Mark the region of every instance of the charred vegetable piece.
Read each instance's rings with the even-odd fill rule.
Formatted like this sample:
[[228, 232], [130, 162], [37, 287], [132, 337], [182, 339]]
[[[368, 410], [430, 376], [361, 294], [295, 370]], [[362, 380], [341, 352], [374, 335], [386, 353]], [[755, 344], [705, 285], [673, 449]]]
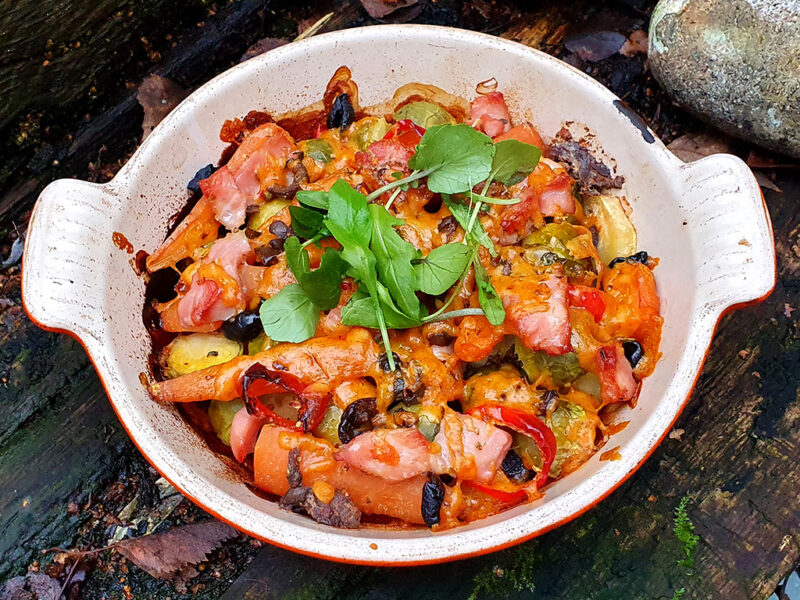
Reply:
[[640, 343], [634, 340], [622, 342], [623, 350], [626, 358], [634, 369], [644, 356], [644, 351]]
[[254, 339], [263, 333], [263, 329], [260, 318], [257, 311], [247, 311], [238, 314], [224, 322], [221, 329], [227, 338], [239, 342], [249, 341]]
[[[288, 373], [280, 371], [272, 371], [258, 363], [254, 363], [244, 374], [242, 385], [243, 399], [249, 413], [254, 416], [258, 416], [268, 422], [294, 430], [307, 432], [317, 427], [323, 418], [331, 397], [327, 394], [308, 393], [303, 384]], [[295, 394], [301, 406], [298, 412], [299, 424], [280, 415], [263, 401], [262, 397], [274, 394], [283, 395], [288, 393]]]
[[345, 92], [337, 96], [334, 101], [326, 122], [328, 129], [333, 129], [335, 128], [344, 129], [350, 126], [355, 119], [355, 112], [349, 97]]
[[524, 463], [520, 455], [512, 449], [509, 450], [504, 459], [501, 466], [504, 474], [514, 483], [521, 484], [527, 481], [530, 477], [530, 470], [526, 468]]
[[609, 267], [612, 268], [616, 265], [625, 262], [632, 263], [636, 263], [647, 264], [649, 257], [648, 253], [645, 251], [640, 251], [630, 256], [624, 257], [621, 256], [613, 259], [609, 264]]
[[211, 176], [218, 168], [211, 164], [208, 164], [197, 171], [193, 178], [187, 185], [188, 190], [193, 193], [200, 193], [200, 189], [199, 182]]
[[216, 333], [198, 333], [178, 336], [163, 349], [159, 359], [164, 375], [169, 378], [173, 378], [227, 362], [242, 354], [242, 346], [239, 342], [227, 339], [224, 335]]
[[299, 463], [300, 453], [299, 449], [295, 448], [290, 451], [287, 477], [291, 487], [279, 501], [280, 507], [297, 512], [306, 514], [317, 522], [335, 527], [354, 529], [360, 527], [361, 513], [348, 497], [336, 490], [328, 483], [320, 481], [311, 486], [303, 486]]
[[377, 404], [375, 398], [363, 398], [353, 402], [347, 406], [342, 414], [338, 429], [338, 435], [341, 442], [346, 444], [359, 435], [372, 429], [372, 419], [377, 413]]
[[422, 503], [421, 510], [423, 519], [426, 525], [430, 527], [439, 523], [441, 519], [440, 512], [445, 493], [444, 485], [437, 475], [429, 474], [429, 481], [424, 484], [422, 494]]
[[217, 436], [224, 444], [230, 446], [230, 436], [233, 419], [236, 414], [244, 405], [243, 401], [237, 400], [226, 402], [212, 400], [209, 405], [208, 410], [209, 421]]

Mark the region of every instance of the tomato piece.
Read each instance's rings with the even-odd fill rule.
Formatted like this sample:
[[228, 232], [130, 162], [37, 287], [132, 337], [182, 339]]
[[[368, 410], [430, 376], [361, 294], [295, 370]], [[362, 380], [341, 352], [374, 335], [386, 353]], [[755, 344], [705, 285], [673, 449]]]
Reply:
[[409, 119], [402, 119], [395, 123], [382, 139], [385, 140], [396, 140], [408, 148], [416, 148], [425, 132], [424, 128], [418, 126]]
[[575, 307], [582, 308], [588, 311], [597, 323], [601, 321], [606, 308], [606, 304], [601, 291], [595, 288], [572, 283], [569, 287], [569, 305]]
[[477, 483], [473, 481], [468, 481], [463, 484], [495, 499], [508, 504], [521, 502], [527, 499], [527, 495], [526, 491], [521, 489], [511, 492], [502, 490]]

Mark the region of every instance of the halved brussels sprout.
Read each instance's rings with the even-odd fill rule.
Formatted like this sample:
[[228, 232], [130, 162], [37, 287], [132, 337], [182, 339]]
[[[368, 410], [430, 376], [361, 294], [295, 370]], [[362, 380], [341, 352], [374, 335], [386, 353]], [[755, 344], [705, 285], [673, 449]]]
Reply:
[[443, 108], [437, 104], [425, 101], [410, 102], [398, 109], [394, 114], [394, 118], [396, 121], [408, 119], [418, 126], [427, 129], [434, 126], [446, 124], [456, 124], [455, 119]]
[[359, 150], [364, 151], [373, 143], [383, 138], [392, 126], [384, 118], [372, 117], [366, 117], [353, 124], [352, 129], [351, 140], [355, 143]]
[[[550, 427], [556, 437], [557, 445], [557, 451], [550, 473], [551, 477], [559, 477], [563, 471], [570, 472], [585, 461], [596, 449], [595, 441], [597, 424], [599, 420], [597, 416], [586, 411], [577, 405], [561, 400], [558, 407], [546, 424]], [[541, 470], [542, 460], [537, 444], [529, 437], [515, 432], [512, 447], [520, 456], [527, 467], [536, 470]]]
[[261, 232], [267, 222], [290, 204], [290, 200], [280, 199], [273, 199], [260, 206], [257, 212], [250, 217], [247, 224], [248, 228]]
[[428, 441], [433, 441], [439, 430], [439, 425], [443, 415], [443, 411], [442, 407], [426, 406], [415, 404], [398, 403], [393, 407], [391, 412], [406, 411], [411, 412], [417, 415], [416, 428], [425, 436]]
[[515, 343], [515, 351], [521, 363], [523, 369], [531, 382], [535, 382], [544, 376], [544, 384], [559, 387], [569, 384], [584, 374], [584, 370], [580, 366], [577, 354], [570, 352], [556, 356], [550, 355], [542, 351], [533, 351], [524, 346], [518, 339]]
[[249, 341], [248, 346], [248, 355], [252, 355], [257, 354], [277, 344], [264, 333], [260, 333], [255, 339]]
[[200, 370], [219, 364], [225, 363], [242, 354], [243, 348], [241, 343], [229, 339], [220, 333], [197, 333], [180, 335], [176, 338], [162, 350], [159, 359], [163, 374], [170, 379]]
[[586, 213], [595, 218], [598, 231], [598, 238], [597, 248], [603, 262], [607, 264], [616, 257], [633, 255], [636, 251], [637, 237], [635, 229], [624, 209], [621, 199], [615, 196], [601, 195], [597, 196], [583, 196], [582, 205]]
[[209, 405], [208, 410], [209, 421], [217, 436], [224, 444], [230, 446], [230, 436], [232, 421], [237, 412], [244, 407], [244, 403], [240, 400], [234, 400], [225, 402], [221, 401], [212, 400]]
[[315, 430], [313, 430], [313, 434], [326, 440], [335, 445], [339, 445], [341, 442], [338, 433], [338, 429], [343, 411], [336, 404], [331, 403], [326, 410], [322, 420]]
[[311, 139], [299, 142], [299, 146], [306, 156], [309, 156], [319, 163], [328, 163], [333, 157], [333, 150], [329, 142], [323, 139]]

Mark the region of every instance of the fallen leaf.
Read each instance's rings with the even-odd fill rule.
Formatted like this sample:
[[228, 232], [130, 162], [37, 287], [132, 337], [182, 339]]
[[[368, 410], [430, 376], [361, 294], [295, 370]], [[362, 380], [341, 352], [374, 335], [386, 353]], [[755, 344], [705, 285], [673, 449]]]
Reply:
[[418, 4], [419, 0], [360, 0], [362, 5], [370, 16], [375, 19], [381, 19], [401, 9], [405, 9]]
[[672, 141], [667, 147], [671, 151], [679, 158], [685, 162], [692, 162], [713, 154], [730, 152], [730, 146], [727, 141], [709, 133], [694, 133], [681, 136]]
[[208, 554], [224, 541], [237, 536], [238, 532], [227, 524], [214, 520], [182, 525], [163, 532], [122, 541], [114, 546], [116, 550], [152, 576], [158, 578], [167, 578], [189, 565], [205, 561]]
[[259, 40], [248, 48], [242, 56], [239, 62], [244, 62], [249, 59], [267, 52], [290, 42], [289, 40], [280, 38], [273, 38], [269, 37]]
[[0, 263], [0, 269], [5, 269], [17, 264], [22, 257], [24, 246], [24, 239], [21, 234], [13, 243], [8, 257]]
[[43, 573], [29, 573], [29, 574], [12, 578], [8, 580], [0, 591], [0, 600], [60, 600], [64, 597], [61, 593], [62, 584], [57, 580]]
[[605, 31], [599, 31], [586, 34], [579, 35], [566, 40], [564, 44], [567, 49], [575, 54], [584, 61], [593, 62], [598, 62], [615, 54], [619, 51], [627, 40], [625, 36], [617, 32]]
[[753, 171], [755, 177], [760, 187], [773, 191], [777, 193], [781, 193], [784, 191], [779, 187], [762, 171]]
[[137, 99], [144, 111], [144, 117], [142, 126], [143, 132], [143, 140], [149, 135], [158, 123], [189, 94], [186, 90], [174, 82], [158, 75], [152, 74], [145, 78], [139, 86], [137, 93]]
[[631, 58], [638, 54], [646, 54], [648, 50], [648, 33], [642, 30], [636, 30], [629, 36], [620, 49], [619, 53], [626, 57]]
[[800, 168], [800, 163], [788, 157], [771, 154], [765, 154], [763, 150], [759, 151], [754, 150], [750, 150], [745, 163], [752, 168]]
[[682, 436], [685, 432], [685, 430], [680, 428], [676, 428], [671, 431], [668, 435], [669, 438], [672, 439], [680, 441]]
[[784, 303], [784, 309], [783, 313], [786, 318], [791, 318], [792, 312], [796, 311], [794, 310], [797, 310], [788, 303]]
[[747, 358], [749, 356], [750, 352], [749, 350], [745, 349], [739, 351], [738, 356], [743, 360]]

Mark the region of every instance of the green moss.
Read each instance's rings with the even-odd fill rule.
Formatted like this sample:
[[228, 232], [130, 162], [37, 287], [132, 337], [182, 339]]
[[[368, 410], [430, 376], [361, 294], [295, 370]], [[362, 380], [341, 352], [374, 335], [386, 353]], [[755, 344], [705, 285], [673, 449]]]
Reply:
[[473, 579], [473, 589], [468, 600], [477, 600], [484, 597], [490, 598], [501, 597], [516, 592], [528, 591], [533, 592], [535, 588], [535, 576], [538, 559], [538, 553], [533, 551], [534, 545], [530, 544], [523, 544], [512, 551], [512, 555], [506, 568], [496, 565], [479, 572]]
[[692, 568], [694, 564], [693, 553], [699, 541], [699, 537], [694, 532], [694, 525], [688, 516], [686, 508], [689, 501], [689, 496], [685, 495], [681, 500], [674, 512], [674, 526], [673, 531], [678, 540], [681, 542], [684, 556], [677, 564], [688, 569]]

